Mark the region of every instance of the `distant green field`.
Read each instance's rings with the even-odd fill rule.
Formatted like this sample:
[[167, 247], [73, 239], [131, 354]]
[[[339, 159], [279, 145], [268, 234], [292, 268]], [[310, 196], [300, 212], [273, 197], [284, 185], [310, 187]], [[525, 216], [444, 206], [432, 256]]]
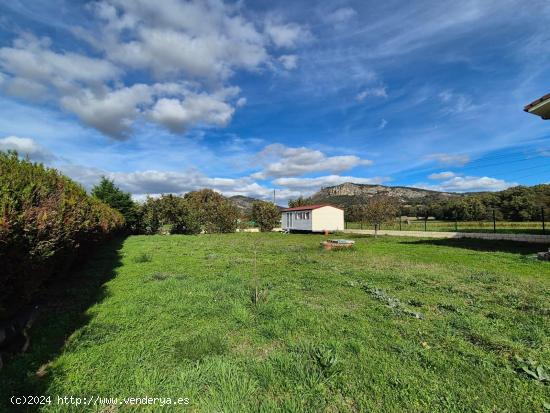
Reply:
[[541, 246], [464, 239], [448, 240], [354, 236], [356, 247], [348, 251], [321, 251], [321, 235], [243, 234], [180, 236], [135, 236], [103, 246], [89, 263], [73, 273], [64, 286], [51, 286], [49, 302], [37, 323], [30, 352], [15, 358], [0, 373], [0, 411], [18, 411], [7, 400], [13, 394], [81, 397], [152, 397], [189, 398], [189, 406], [135, 406], [119, 405], [73, 406], [53, 404], [39, 409], [48, 412], [155, 412], [159, 411], [202, 412], [544, 412], [544, 403], [550, 403], [550, 385], [544, 378], [550, 368], [550, 264], [531, 257]]
[[[456, 223], [453, 221], [446, 221], [428, 220], [426, 223], [422, 220], [413, 220], [408, 224], [403, 220], [400, 227], [399, 221], [392, 223], [382, 225], [382, 229], [391, 230], [416, 231], [429, 231], [472, 232], [494, 232], [493, 221], [460, 221]], [[542, 222], [518, 222], [496, 221], [496, 233], [515, 233], [538, 234], [543, 234], [543, 229]], [[351, 229], [372, 229], [372, 227], [365, 223], [353, 222], [346, 222], [346, 228]], [[546, 223], [545, 233], [550, 235], [550, 225]]]

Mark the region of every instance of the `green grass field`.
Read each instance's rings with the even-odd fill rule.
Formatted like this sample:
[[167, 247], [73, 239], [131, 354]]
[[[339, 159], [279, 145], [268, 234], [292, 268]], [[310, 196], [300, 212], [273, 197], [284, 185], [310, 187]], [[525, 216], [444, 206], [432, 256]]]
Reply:
[[[381, 229], [388, 230], [417, 231], [422, 231], [465, 232], [478, 232], [482, 233], [489, 232], [494, 232], [493, 221], [460, 221], [456, 223], [453, 221], [429, 220], [426, 223], [422, 220], [413, 220], [408, 224], [404, 221], [400, 225], [398, 221], [390, 223], [383, 224]], [[542, 222], [520, 222], [496, 221], [496, 233], [503, 233], [544, 234], [550, 234], [550, 224], [546, 223], [544, 232]], [[364, 224], [357, 222], [346, 222], [346, 228], [351, 229], [373, 229], [372, 225]]]
[[[50, 302], [36, 325], [31, 351], [12, 360], [0, 373], [0, 411], [15, 411], [6, 399], [13, 394], [52, 396], [52, 405], [41, 406], [43, 411], [151, 412], [164, 411], [228, 412], [544, 412], [550, 401], [550, 385], [545, 377], [550, 371], [550, 264], [532, 258], [539, 246], [464, 240], [437, 240], [356, 236], [355, 250], [326, 252], [318, 248], [322, 235], [243, 234], [180, 236], [135, 236], [103, 246], [87, 264], [76, 271], [64, 285], [51, 287], [47, 297]], [[188, 406], [57, 406], [55, 396], [93, 397], [189, 397]]]

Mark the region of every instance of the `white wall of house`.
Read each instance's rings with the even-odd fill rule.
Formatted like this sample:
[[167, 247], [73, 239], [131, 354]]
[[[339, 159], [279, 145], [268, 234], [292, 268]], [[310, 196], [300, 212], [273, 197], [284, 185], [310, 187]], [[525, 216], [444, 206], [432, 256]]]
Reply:
[[[312, 210], [307, 211], [291, 211], [282, 213], [282, 229], [312, 231]], [[288, 220], [290, 215], [290, 221]]]
[[330, 206], [323, 206], [325, 207], [318, 208], [311, 211], [313, 220], [311, 231], [322, 231], [326, 230], [331, 231], [339, 231], [344, 230], [344, 211], [338, 208]]
[[325, 207], [316, 208], [312, 210], [294, 211], [282, 212], [282, 228], [286, 230], [296, 230], [321, 232], [326, 230], [331, 231], [337, 231], [344, 230], [344, 210], [330, 206], [323, 206]]

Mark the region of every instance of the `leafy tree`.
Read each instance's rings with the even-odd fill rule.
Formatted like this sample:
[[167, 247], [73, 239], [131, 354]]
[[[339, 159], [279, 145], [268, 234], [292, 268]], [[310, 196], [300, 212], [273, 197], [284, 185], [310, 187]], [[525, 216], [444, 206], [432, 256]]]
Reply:
[[196, 234], [201, 232], [198, 214], [184, 198], [170, 194], [168, 195], [164, 195], [160, 198], [159, 203], [161, 222], [171, 225], [170, 233], [175, 234]]
[[132, 199], [130, 194], [123, 191], [114, 184], [114, 181], [103, 176], [98, 184], [93, 187], [91, 192], [93, 196], [118, 211], [124, 216], [127, 228], [132, 231], [136, 231], [139, 223], [138, 207]]
[[364, 222], [365, 220], [365, 213], [366, 209], [364, 204], [353, 204], [355, 205], [351, 205], [345, 209], [345, 215], [347, 220], [351, 222]]
[[199, 220], [197, 215], [189, 204], [184, 198], [172, 194], [168, 194], [156, 199], [148, 197], [146, 201], [142, 206], [142, 223], [143, 231], [148, 234], [158, 233], [164, 226], [168, 226], [171, 234], [195, 234], [200, 232]]
[[147, 197], [146, 201], [141, 205], [140, 212], [141, 219], [140, 224], [141, 231], [146, 234], [154, 234], [158, 233], [162, 225], [160, 215], [159, 200], [149, 197]]
[[390, 222], [394, 220], [398, 213], [398, 208], [395, 199], [384, 195], [375, 195], [367, 200], [364, 206], [364, 220], [374, 226], [375, 230], [375, 237], [377, 237], [379, 228], [382, 223]]
[[252, 206], [252, 217], [254, 221], [258, 224], [262, 232], [269, 232], [280, 223], [281, 218], [281, 214], [278, 209], [276, 205], [271, 202], [259, 201], [255, 201]]
[[211, 233], [220, 233], [235, 232], [240, 216], [239, 211], [235, 204], [220, 194], [210, 189], [201, 189], [203, 190], [193, 191], [185, 194], [184, 198], [188, 203], [189, 208], [191, 208], [198, 218], [199, 227], [206, 232]]
[[508, 219], [518, 221], [535, 220], [540, 219], [540, 208], [541, 204], [537, 202], [536, 195], [532, 188], [519, 186], [503, 191], [500, 195], [501, 201], [501, 205], [503, 212]]
[[288, 205], [290, 208], [304, 206], [310, 204], [311, 204], [311, 200], [307, 198], [304, 198], [300, 196], [300, 197], [293, 200], [289, 200]]

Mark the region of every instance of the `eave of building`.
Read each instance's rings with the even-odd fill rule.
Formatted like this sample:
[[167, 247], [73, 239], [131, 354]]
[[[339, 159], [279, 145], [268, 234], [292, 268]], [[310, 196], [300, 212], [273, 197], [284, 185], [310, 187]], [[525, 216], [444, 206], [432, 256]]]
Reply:
[[539, 116], [543, 119], [550, 119], [550, 93], [538, 99], [525, 106], [524, 111]]

